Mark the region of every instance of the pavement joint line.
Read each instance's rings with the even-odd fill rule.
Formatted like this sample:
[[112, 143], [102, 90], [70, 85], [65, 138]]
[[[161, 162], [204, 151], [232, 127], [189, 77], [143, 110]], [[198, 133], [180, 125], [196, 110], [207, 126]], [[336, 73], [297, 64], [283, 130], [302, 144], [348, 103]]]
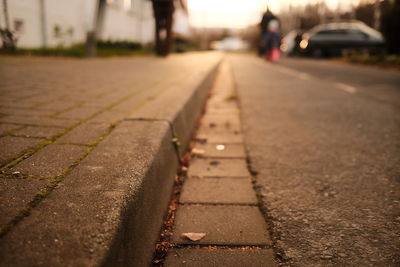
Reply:
[[14, 133], [19, 131], [27, 127], [28, 126], [22, 125], [24, 126], [21, 126], [13, 130], [11, 130], [0, 135], [0, 137], [8, 136], [12, 136]]
[[28, 175], [20, 174], [16, 175], [10, 174], [0, 174], [0, 179], [7, 179], [24, 180], [49, 180], [54, 179], [54, 176], [44, 176]]
[[221, 179], [230, 179], [234, 178], [232, 179], [243, 180], [248, 180], [250, 178], [250, 174], [249, 176], [236, 177], [226, 176], [221, 176], [214, 178], [214, 177], [201, 176], [197, 176], [191, 175], [193, 176], [188, 177], [188, 179], [197, 179], [201, 180], [206, 179], [217, 179], [215, 178]]
[[94, 142], [93, 144], [84, 144], [80, 143], [64, 142], [58, 142], [56, 141], [52, 144], [65, 145], [69, 145], [78, 146], [89, 147], [94, 146]]
[[21, 135], [13, 134], [9, 134], [5, 136], [18, 137], [28, 138], [35, 139], [39, 139], [46, 140], [49, 138], [37, 136]]
[[35, 95], [35, 93], [30, 95], [18, 97], [15, 98], [14, 102], [20, 101], [26, 99], [37, 96], [40, 96], [46, 94], [42, 92], [39, 93], [36, 93]]
[[6, 160], [0, 166], [0, 170], [2, 171], [11, 169], [13, 167], [22, 161], [28, 158], [41, 149], [54, 142], [50, 139], [45, 140], [42, 142], [33, 147], [23, 150], [18, 153], [15, 154]]
[[24, 127], [36, 127], [53, 128], [58, 128], [63, 129], [66, 127], [58, 126], [41, 125], [34, 124], [20, 123], [4, 122], [0, 122], [0, 124], [18, 125], [20, 125]]
[[247, 178], [251, 175], [247, 176], [225, 176], [227, 175], [223, 176], [204, 176], [192, 175], [188, 178], [208, 178], [212, 179], [227, 178], [233, 178], [238, 179]]
[[[45, 198], [50, 194], [67, 175], [80, 164], [80, 162], [90, 154], [90, 152], [94, 150], [96, 146], [88, 147], [86, 151], [82, 153], [80, 157], [76, 160], [61, 174], [57, 176], [49, 178], [49, 184], [37, 192], [34, 198], [20, 211], [18, 215], [17, 215], [8, 223], [4, 226], [0, 228], [0, 238], [4, 237], [7, 233], [21, 221], [26, 217], [30, 215], [31, 210], [32, 210]], [[117, 123], [108, 127], [102, 136], [97, 140], [97, 145], [107, 136], [112, 132], [119, 123]]]
[[50, 118], [53, 118], [59, 115], [60, 114], [61, 114], [70, 110], [74, 110], [72, 109], [82, 106], [82, 104], [76, 104], [68, 108], [64, 109], [60, 111], [59, 111], [54, 112], [46, 117]]
[[171, 243], [172, 247], [175, 248], [181, 249], [185, 248], [194, 249], [206, 248], [213, 249], [234, 249], [238, 250], [247, 249], [252, 249], [256, 250], [261, 249], [271, 249], [272, 245], [260, 244], [231, 244], [229, 243], [223, 244], [208, 243], [196, 244], [176, 243]]
[[[199, 155], [196, 157], [203, 159], [246, 159], [246, 157], [244, 156], [207, 156]], [[228, 143], [223, 143], [226, 144]]]
[[210, 202], [180, 202], [179, 200], [179, 204], [181, 205], [194, 206], [247, 206], [251, 207], [254, 206], [258, 206], [258, 204], [252, 203], [236, 203], [232, 202], [232, 203]]

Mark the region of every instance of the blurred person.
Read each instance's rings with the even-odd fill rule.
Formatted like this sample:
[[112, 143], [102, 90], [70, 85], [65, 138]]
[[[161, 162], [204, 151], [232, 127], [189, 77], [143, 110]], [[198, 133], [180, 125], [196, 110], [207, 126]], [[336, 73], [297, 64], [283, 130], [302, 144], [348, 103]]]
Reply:
[[261, 43], [259, 47], [259, 55], [262, 56], [266, 53], [265, 49], [265, 45], [263, 41], [266, 33], [267, 33], [269, 23], [273, 20], [278, 20], [279, 23], [279, 19], [270, 11], [268, 7], [265, 13], [263, 15], [262, 19], [260, 23], [261, 35]]
[[[281, 41], [280, 24], [279, 19], [270, 12], [266, 20], [268, 19], [265, 30], [262, 36], [263, 51], [266, 58], [268, 60], [272, 62], [276, 62], [279, 61], [280, 57], [280, 49]], [[264, 22], [262, 21], [261, 25]], [[267, 13], [269, 12], [268, 10]]]
[[170, 50], [171, 41], [172, 37], [172, 31], [173, 15], [175, 8], [174, 4], [174, 0], [151, 0], [152, 2], [155, 21], [155, 46], [156, 54], [162, 56], [167, 56]]
[[177, 1], [182, 8], [186, 11], [185, 0], [152, 0], [154, 19], [155, 17], [155, 46], [156, 54], [162, 56], [167, 56], [170, 51], [172, 36], [173, 16], [175, 9], [175, 1]]

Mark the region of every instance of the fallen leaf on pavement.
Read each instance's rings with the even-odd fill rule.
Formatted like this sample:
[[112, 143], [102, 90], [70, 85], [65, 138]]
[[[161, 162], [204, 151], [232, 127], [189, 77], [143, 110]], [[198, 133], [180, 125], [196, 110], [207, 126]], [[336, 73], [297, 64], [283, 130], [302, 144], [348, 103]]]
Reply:
[[182, 233], [182, 236], [187, 238], [192, 241], [198, 241], [205, 237], [206, 235], [206, 233]]
[[212, 161], [208, 163], [210, 164], [209, 165], [213, 166], [217, 166], [221, 163], [218, 161]]
[[192, 154], [195, 155], [202, 155], [206, 152], [205, 151], [201, 149], [193, 148], [191, 151]]

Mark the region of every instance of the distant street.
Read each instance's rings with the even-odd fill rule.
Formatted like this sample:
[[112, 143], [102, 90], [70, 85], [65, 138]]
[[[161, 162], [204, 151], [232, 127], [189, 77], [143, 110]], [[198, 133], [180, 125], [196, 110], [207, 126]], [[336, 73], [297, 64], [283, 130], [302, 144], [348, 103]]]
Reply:
[[302, 59], [285, 59], [275, 66], [253, 56], [231, 55], [229, 59], [232, 64], [240, 99], [246, 146], [250, 156], [252, 169], [257, 173], [257, 180], [270, 223], [275, 251], [292, 266], [399, 266], [400, 229], [400, 72], [320, 60]]

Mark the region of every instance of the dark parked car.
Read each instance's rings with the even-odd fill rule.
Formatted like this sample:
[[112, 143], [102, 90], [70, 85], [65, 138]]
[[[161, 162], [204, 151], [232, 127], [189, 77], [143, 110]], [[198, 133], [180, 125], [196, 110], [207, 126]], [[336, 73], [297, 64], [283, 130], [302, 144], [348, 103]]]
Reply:
[[319, 25], [313, 28], [309, 31], [303, 34], [299, 45], [302, 53], [316, 57], [331, 56], [340, 56], [347, 52], [355, 51], [363, 53], [375, 54], [383, 52], [384, 48], [384, 40], [381, 33], [369, 27], [363, 23], [358, 21], [354, 21], [350, 22], [338, 22]]

